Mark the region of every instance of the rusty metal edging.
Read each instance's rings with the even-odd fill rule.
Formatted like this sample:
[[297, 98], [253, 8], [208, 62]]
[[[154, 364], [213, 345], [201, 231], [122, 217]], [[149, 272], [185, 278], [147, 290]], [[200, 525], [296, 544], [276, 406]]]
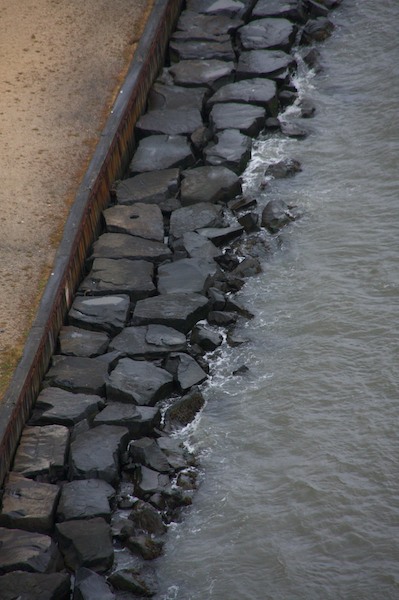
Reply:
[[0, 408], [0, 486], [9, 469], [23, 428], [40, 390], [42, 380], [54, 351], [60, 329], [72, 302], [75, 291], [80, 281], [87, 252], [99, 231], [101, 213], [109, 201], [109, 190], [112, 183], [123, 175], [134, 150], [134, 127], [139, 117], [144, 111], [148, 92], [164, 61], [167, 43], [181, 9], [183, 0], [155, 0], [153, 8], [125, 79], [102, 133], [91, 162], [79, 188], [65, 227], [63, 238], [56, 255], [53, 271], [45, 289], [36, 318], [28, 335], [22, 358], [16, 369]]

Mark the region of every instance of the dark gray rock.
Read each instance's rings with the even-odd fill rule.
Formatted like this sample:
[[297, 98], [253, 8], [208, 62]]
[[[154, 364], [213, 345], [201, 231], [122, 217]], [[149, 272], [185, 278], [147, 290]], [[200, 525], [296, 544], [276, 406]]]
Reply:
[[[167, 436], [163, 436], [157, 439], [156, 442], [166, 457], [171, 468], [176, 471], [183, 469], [193, 462], [193, 458], [184, 447], [181, 441], [168, 435]], [[190, 394], [195, 392], [193, 391], [188, 393]]]
[[69, 432], [68, 428], [58, 425], [49, 425], [44, 427], [30, 427], [26, 426], [23, 430], [20, 441], [14, 460], [13, 471], [27, 477], [35, 477], [39, 476], [43, 479], [51, 481], [62, 477], [64, 472], [64, 467], [69, 445]]
[[177, 30], [182, 31], [190, 32], [192, 36], [195, 36], [197, 31], [205, 32], [209, 35], [216, 35], [214, 36], [224, 35], [227, 33], [231, 34], [243, 25], [243, 21], [237, 18], [231, 18], [231, 15], [208, 15], [199, 14], [191, 10], [184, 10], [181, 14], [177, 24]]
[[101, 357], [93, 358], [61, 356], [59, 357], [53, 357], [53, 365], [49, 370], [45, 377], [45, 381], [47, 385], [58, 387], [76, 393], [103, 395], [105, 388], [105, 379], [108, 372], [108, 365], [106, 361], [102, 361]]
[[311, 69], [317, 73], [321, 71], [322, 70], [321, 61], [321, 57], [320, 52], [316, 49], [318, 48], [311, 48], [309, 51], [304, 54], [303, 59], [305, 64]]
[[238, 265], [240, 261], [238, 257], [230, 248], [226, 248], [226, 250], [220, 256], [215, 259], [218, 264], [226, 271], [231, 271]]
[[208, 299], [199, 294], [194, 293], [192, 294], [171, 294], [159, 296], [138, 301], [134, 310], [133, 317], [134, 324], [141, 325], [155, 323], [167, 325], [185, 333], [186, 333], [200, 320], [206, 317], [208, 310]]
[[319, 2], [314, 0], [307, 0], [307, 8], [309, 12], [311, 18], [323, 17], [327, 17], [329, 13], [329, 8], [323, 1]]
[[232, 212], [236, 214], [243, 211], [248, 209], [254, 206], [256, 206], [257, 202], [255, 198], [242, 197], [231, 201], [227, 204], [227, 206]]
[[291, 69], [295, 67], [295, 61], [291, 55], [279, 50], [249, 50], [241, 53], [236, 70], [236, 77], [238, 81], [252, 78], [265, 77], [273, 79], [284, 73], [287, 69]]
[[151, 363], [124, 358], [120, 360], [117, 366], [111, 373], [107, 382], [107, 399], [126, 402], [132, 402], [139, 405], [153, 405], [159, 400], [165, 397], [171, 392], [173, 379], [169, 373]]
[[233, 226], [221, 228], [207, 228], [197, 229], [198, 233], [204, 236], [210, 240], [219, 247], [226, 244], [230, 241], [240, 236], [244, 230], [241, 225], [233, 225]]
[[287, 158], [288, 159], [283, 159], [271, 164], [266, 168], [265, 173], [265, 177], [272, 177], [278, 179], [288, 177], [294, 175], [302, 170], [301, 165], [299, 161], [295, 159]]
[[259, 215], [254, 212], [249, 212], [237, 218], [239, 224], [243, 226], [246, 233], [251, 233], [259, 230], [258, 221], [259, 223]]
[[172, 353], [165, 362], [165, 367], [173, 376], [179, 387], [182, 392], [185, 392], [195, 385], [198, 385], [207, 379], [207, 375], [197, 362], [190, 355], [183, 353]]
[[262, 270], [259, 259], [252, 257], [247, 257], [232, 271], [232, 275], [238, 277], [247, 277], [259, 274]]
[[86, 521], [78, 520], [73, 520], [62, 523], [56, 524], [56, 534], [61, 552], [62, 552], [66, 566], [71, 570], [75, 570], [81, 567], [86, 567], [100, 573], [103, 573], [110, 569], [113, 563], [113, 549], [110, 525], [103, 518], [95, 518]]
[[131, 358], [155, 358], [163, 356], [173, 351], [184, 351], [186, 347], [186, 339], [185, 335], [173, 328], [155, 324], [151, 324], [147, 326], [131, 327], [126, 328], [117, 336], [111, 341], [111, 349], [119, 351], [124, 353]]
[[137, 406], [129, 403], [117, 402], [110, 402], [103, 411], [100, 412], [94, 420], [94, 426], [101, 425], [114, 425], [123, 426], [127, 428], [132, 436], [139, 437], [153, 433], [154, 428], [160, 426], [160, 413], [157, 408], [144, 406]]
[[147, 500], [155, 493], [161, 492], [170, 484], [169, 475], [163, 474], [143, 466], [139, 465], [135, 468], [133, 478], [135, 486], [135, 493], [139, 498]]
[[59, 490], [58, 486], [34, 481], [25, 478], [17, 473], [10, 472], [5, 483], [2, 500], [2, 509], [0, 515], [0, 527], [16, 528], [43, 533], [50, 533], [53, 527], [54, 521], [54, 513], [59, 494]]
[[212, 284], [218, 269], [214, 261], [198, 258], [187, 258], [170, 263], [165, 263], [158, 268], [158, 290], [160, 294], [194, 293], [192, 292], [204, 293]]
[[140, 464], [159, 472], [168, 473], [171, 469], [167, 458], [154, 439], [146, 437], [137, 440], [133, 440], [129, 445], [129, 449], [128, 451], [130, 459], [135, 463]]
[[110, 339], [108, 335], [104, 332], [95, 332], [70, 326], [65, 326], [61, 328], [59, 338], [61, 354], [74, 356], [78, 356], [92, 358], [102, 354], [107, 351]]
[[49, 574], [31, 573], [27, 573], [20, 571], [16, 571], [0, 577], [0, 600], [70, 600], [70, 576], [66, 573], [55, 573]]
[[75, 573], [75, 579], [73, 600], [115, 600], [116, 598], [115, 594], [113, 593], [103, 577], [91, 570], [81, 566]]
[[76, 297], [68, 314], [68, 321], [70, 325], [81, 327], [94, 330], [103, 330], [113, 335], [122, 330], [126, 323], [130, 308], [130, 298], [126, 295], [108, 295], [110, 296], [92, 297]]
[[200, 111], [202, 111], [206, 96], [208, 92], [207, 88], [188, 88], [171, 85], [167, 85], [157, 82], [156, 81], [150, 91], [148, 98], [148, 111], [187, 108], [194, 108]]
[[268, 202], [263, 210], [261, 224], [272, 233], [276, 233], [286, 225], [294, 220], [295, 218], [288, 205], [284, 201], [277, 199]]
[[82, 283], [79, 289], [86, 295], [121, 294], [128, 294], [131, 300], [137, 300], [156, 294], [156, 288], [153, 282], [154, 270], [153, 264], [150, 261], [122, 259], [116, 260], [105, 258], [98, 258], [93, 261], [92, 269], [89, 274]]
[[196, 232], [186, 232], [175, 247], [175, 250], [182, 248], [189, 258], [199, 258], [209, 260], [220, 254], [220, 250], [211, 242]]
[[[242, 192], [240, 181], [237, 175], [231, 170], [221, 166], [219, 167], [205, 166], [189, 170], [184, 172], [181, 187], [181, 200], [183, 207], [201, 202], [209, 202], [213, 203], [220, 202], [226, 202]], [[255, 110], [263, 110], [258, 108]]]
[[[226, 299], [226, 310], [236, 312], [240, 315], [251, 320], [255, 315], [252, 313], [237, 301], [234, 297], [230, 295]], [[255, 274], [261, 271], [257, 269], [261, 269], [260, 262], [255, 260], [257, 262], [253, 263], [247, 264], [248, 269], [252, 267], [252, 272], [249, 274]]]
[[202, 151], [212, 138], [213, 134], [210, 128], [203, 126], [194, 131], [190, 138], [193, 145], [197, 153], [201, 153]]
[[26, 571], [36, 573], [51, 573], [62, 568], [62, 560], [56, 545], [48, 535], [15, 529], [11, 529], [0, 527], [0, 575], [14, 571]]
[[131, 175], [157, 170], [161, 170], [170, 169], [174, 167], [186, 168], [193, 165], [195, 161], [188, 142], [185, 136], [173, 135], [152, 135], [140, 141], [130, 165], [130, 171]]
[[219, 332], [209, 328], [205, 325], [201, 325], [197, 324], [193, 329], [191, 335], [191, 343], [199, 345], [204, 351], [213, 351], [222, 344], [223, 340], [223, 336]]
[[226, 302], [226, 298], [224, 294], [218, 289], [214, 287], [213, 287], [208, 290], [208, 295], [210, 302], [211, 310], [224, 310]]
[[238, 316], [236, 313], [227, 311], [211, 311], [208, 315], [208, 322], [213, 325], [222, 326], [227, 326], [235, 324], [237, 322]]
[[266, 112], [264, 108], [258, 106], [246, 104], [232, 103], [218, 103], [213, 106], [209, 117], [212, 125], [216, 132], [227, 129], [237, 129], [243, 134], [252, 137], [256, 137], [261, 131], [265, 125]]
[[105, 233], [99, 237], [93, 246], [93, 251], [91, 259], [101, 258], [118, 259], [143, 260], [147, 260], [155, 262], [162, 261], [170, 257], [171, 253], [168, 247], [164, 244], [159, 242], [125, 234], [111, 233]]
[[[229, 34], [225, 33], [218, 35], [215, 34], [202, 29], [195, 28], [195, 29], [188, 31], [177, 30], [172, 34], [171, 40], [175, 41], [186, 42], [198, 41], [205, 42], [227, 42], [231, 41], [231, 37]], [[167, 85], [173, 85], [173, 79], [166, 68], [167, 75], [165, 79], [164, 78], [165, 76], [163, 72], [160, 79], [158, 80]], [[209, 89], [207, 89], [207, 93], [209, 94]]]
[[106, 228], [109, 233], [124, 233], [143, 238], [162, 242], [164, 237], [164, 230], [162, 213], [159, 206], [143, 203], [136, 203], [129, 206], [123, 205], [119, 205], [106, 209], [103, 213], [106, 225]]
[[145, 560], [153, 560], [161, 555], [162, 553], [164, 542], [149, 535], [141, 534], [134, 536], [129, 536], [125, 543], [126, 547], [134, 554], [138, 555]]
[[202, 119], [200, 111], [196, 108], [179, 107], [174, 109], [162, 109], [149, 111], [140, 118], [136, 125], [136, 130], [139, 136], [143, 137], [151, 135], [191, 135], [193, 131], [202, 125]]
[[134, 510], [130, 513], [129, 518], [133, 526], [136, 531], [141, 531], [156, 535], [162, 535], [166, 533], [167, 529], [158, 511], [150, 504], [141, 500], [137, 500], [134, 506]]
[[248, 9], [248, 5], [252, 4], [247, 0], [243, 2], [236, 0], [188, 0], [186, 9], [209, 15], [223, 15], [228, 16], [231, 18], [244, 16]]
[[167, 428], [173, 429], [183, 427], [189, 424], [196, 416], [199, 411], [203, 408], [205, 401], [201, 392], [197, 389], [193, 389], [181, 398], [175, 401], [167, 410], [165, 414], [165, 421], [167, 425]]
[[157, 589], [155, 577], [136, 569], [128, 569], [124, 568], [114, 572], [108, 577], [108, 581], [118, 590], [124, 591], [129, 593], [130, 598], [132, 593], [134, 596], [138, 596], [142, 598], [151, 597], [155, 595]]
[[66, 521], [82, 519], [89, 519], [97, 517], [101, 517], [109, 522], [111, 517], [111, 508], [110, 504], [115, 496], [115, 491], [113, 487], [105, 481], [98, 479], [86, 479], [84, 480], [78, 480], [63, 484], [59, 503], [57, 509], [57, 521], [61, 522]]
[[267, 79], [257, 78], [252, 79], [245, 80], [234, 83], [228, 84], [222, 87], [208, 100], [207, 105], [212, 107], [213, 105], [221, 103], [225, 104], [231, 102], [241, 104], [248, 104], [264, 107], [267, 115], [276, 116], [278, 111], [277, 89], [275, 82]]
[[334, 24], [328, 19], [324, 17], [320, 17], [308, 21], [305, 26], [302, 33], [301, 42], [303, 44], [310, 44], [314, 42], [320, 42], [325, 40], [330, 37], [334, 29]]
[[237, 347], [247, 343], [248, 339], [243, 337], [242, 335], [238, 334], [233, 331], [234, 332], [228, 332], [227, 335], [226, 340], [229, 346], [232, 347]]
[[296, 91], [283, 89], [278, 95], [279, 101], [282, 108], [292, 105], [298, 98], [298, 94]]
[[187, 87], [206, 87], [214, 91], [233, 80], [235, 69], [234, 63], [230, 62], [208, 59], [210, 60], [185, 60], [178, 63], [169, 68], [175, 84]]
[[125, 448], [129, 437], [129, 432], [127, 428], [123, 427], [107, 425], [101, 425], [90, 430], [77, 435], [71, 445], [69, 464], [70, 479], [102, 479], [112, 485], [118, 482], [119, 478], [119, 452]]
[[252, 12], [252, 19], [259, 19], [269, 17], [280, 17], [288, 19], [295, 22], [303, 23], [306, 21], [307, 15], [302, 0], [258, 0]]
[[223, 166], [228, 168], [237, 174], [241, 174], [245, 169], [251, 156], [252, 143], [251, 138], [242, 134], [237, 129], [227, 129], [218, 133], [216, 137], [216, 143], [211, 144], [205, 148], [205, 164], [213, 166]]
[[286, 19], [272, 18], [266, 18], [253, 21], [238, 30], [239, 41], [243, 49], [247, 50], [264, 49], [275, 49], [282, 50], [286, 52], [290, 51], [294, 42], [297, 29], [291, 22]]
[[299, 103], [299, 107], [301, 112], [301, 117], [304, 118], [312, 118], [314, 115], [316, 111], [316, 107], [312, 100], [311, 100], [307, 98], [303, 98]]
[[35, 411], [32, 419], [35, 425], [48, 425], [55, 424], [70, 427], [83, 420], [93, 418], [98, 412], [103, 403], [102, 397], [90, 394], [74, 393], [55, 387], [47, 387], [38, 396], [35, 406]]
[[[159, 206], [164, 213], [177, 208], [179, 203], [176, 197], [179, 190], [180, 176], [180, 170], [176, 168], [157, 171], [151, 171], [147, 173], [143, 173], [115, 183], [112, 190], [113, 195], [118, 203], [122, 205], [130, 205], [137, 203], [155, 204]], [[186, 88], [178, 88], [183, 90]]]
[[[233, 50], [232, 44], [230, 39], [221, 41], [197, 40], [174, 40], [172, 39], [169, 45], [170, 62], [178, 62], [184, 60], [210, 60], [214, 59], [230, 62], [235, 62], [235, 54]], [[176, 133], [183, 133], [185, 132], [176, 130]]]
[[280, 120], [280, 129], [282, 134], [288, 137], [299, 139], [303, 139], [307, 137], [308, 131], [294, 122], [290, 121], [286, 121]]
[[219, 227], [223, 224], [222, 213], [222, 208], [219, 206], [215, 206], [209, 202], [198, 202], [197, 204], [180, 208], [173, 212], [171, 216], [169, 233], [172, 240], [180, 238], [187, 232], [206, 227]]

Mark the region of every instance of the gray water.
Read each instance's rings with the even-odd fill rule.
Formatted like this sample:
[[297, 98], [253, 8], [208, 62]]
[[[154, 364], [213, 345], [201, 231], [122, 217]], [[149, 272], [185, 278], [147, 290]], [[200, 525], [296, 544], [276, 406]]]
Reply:
[[[213, 377], [204, 389], [208, 404], [188, 439], [201, 455], [202, 481], [193, 504], [169, 531], [165, 555], [157, 563], [163, 600], [381, 600], [399, 598], [399, 395], [398, 391], [399, 209], [398, 163], [399, 149], [399, 0], [347, 0], [333, 15], [337, 28], [332, 38], [320, 46], [324, 71], [316, 76], [301, 76], [301, 89], [316, 102], [317, 115], [303, 123], [311, 132], [305, 141], [266, 139], [259, 143], [246, 179], [247, 188], [256, 190], [264, 167], [281, 155], [300, 158], [304, 172], [289, 180], [271, 182], [263, 194], [261, 204], [276, 196], [299, 204], [305, 216], [282, 234], [282, 245], [263, 263], [264, 273], [248, 281], [239, 298], [257, 315], [239, 329], [251, 340], [245, 347], [226, 349], [212, 360]], [[248, 375], [233, 378], [232, 371], [243, 363], [251, 367]]]

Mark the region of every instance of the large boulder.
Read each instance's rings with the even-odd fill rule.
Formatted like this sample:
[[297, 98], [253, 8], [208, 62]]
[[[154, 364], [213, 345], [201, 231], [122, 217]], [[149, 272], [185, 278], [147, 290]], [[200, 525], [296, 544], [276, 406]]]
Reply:
[[64, 483], [61, 489], [61, 493], [59, 503], [57, 509], [57, 521], [60, 522], [81, 519], [88, 519], [97, 517], [101, 517], [108, 521], [111, 519], [111, 508], [110, 504], [115, 496], [115, 491], [113, 487], [105, 481], [98, 479], [86, 479], [72, 481], [68, 483]]
[[172, 85], [168, 85], [160, 82], [155, 82], [149, 93], [148, 100], [148, 108], [150, 111], [155, 110], [177, 109], [182, 108], [195, 108], [201, 111], [204, 105], [205, 97], [208, 93], [207, 88], [186, 88]]
[[158, 170], [170, 169], [176, 167], [186, 168], [193, 165], [195, 161], [194, 155], [192, 154], [190, 146], [185, 136], [173, 135], [152, 135], [141, 140], [136, 150], [130, 165], [130, 172], [132, 176], [140, 173]]
[[220, 167], [204, 166], [183, 172], [183, 180], [181, 186], [181, 201], [183, 206], [195, 204], [199, 202], [209, 202], [213, 203], [220, 202], [226, 202], [242, 192], [240, 180], [237, 175], [232, 171], [224, 167]]
[[199, 40], [187, 40], [171, 39], [169, 46], [169, 51], [171, 62], [178, 62], [184, 60], [198, 60], [196, 59], [206, 60], [213, 59], [231, 62], [235, 62], [235, 54], [230, 39], [221, 41]]
[[169, 463], [166, 456], [153, 438], [144, 437], [138, 440], [132, 441], [129, 445], [128, 453], [131, 460], [135, 463], [143, 465], [149, 468], [162, 473], [162, 472], [167, 473], [171, 471]]
[[186, 232], [183, 236], [176, 244], [175, 249], [181, 250], [186, 253], [189, 258], [197, 258], [209, 260], [219, 255], [220, 251], [214, 244], [196, 232]]
[[81, 520], [73, 520], [56, 524], [56, 534], [61, 552], [62, 552], [66, 566], [72, 570], [76, 570], [81, 567], [87, 567], [99, 573], [105, 572], [111, 568], [114, 558], [110, 525], [103, 518], [99, 517], [83, 521]]
[[324, 17], [319, 17], [313, 20], [309, 20], [306, 24], [303, 30], [301, 39], [301, 43], [306, 44], [311, 44], [314, 42], [321, 42], [330, 37], [334, 29], [334, 24], [328, 19]]
[[93, 358], [107, 352], [110, 339], [108, 335], [104, 332], [91, 331], [71, 326], [63, 326], [60, 331], [59, 340], [61, 354], [66, 355]]
[[249, 50], [241, 53], [237, 67], [236, 77], [238, 81], [246, 79], [264, 77], [275, 79], [289, 69], [295, 66], [295, 59], [290, 55], [280, 50]]
[[105, 388], [105, 378], [108, 373], [108, 365], [106, 361], [100, 359], [103, 357], [89, 358], [69, 356], [53, 356], [53, 365], [49, 370], [45, 377], [45, 381], [47, 385], [58, 387], [76, 393], [103, 395]]
[[219, 227], [223, 225], [222, 210], [221, 206], [216, 206], [206, 201], [183, 207], [178, 209], [171, 214], [169, 233], [172, 240], [180, 238], [186, 233], [200, 228], [209, 227]]
[[282, 200], [277, 199], [269, 201], [263, 210], [262, 215], [261, 224], [272, 233], [276, 233], [286, 225], [296, 219], [295, 218], [288, 205]]
[[[70, 576], [66, 573], [53, 573], [49, 574], [33, 573], [28, 573], [21, 571], [15, 571], [0, 577], [0, 600], [69, 600], [71, 591], [70, 588]], [[109, 600], [104, 597], [100, 600]], [[98, 595], [96, 600], [99, 600]]]
[[203, 296], [196, 293], [190, 294], [170, 294], [158, 296], [138, 301], [133, 312], [133, 322], [138, 325], [142, 325], [156, 323], [172, 327], [184, 333], [186, 333], [200, 320], [206, 317], [208, 310], [208, 300]]
[[153, 324], [145, 326], [134, 326], [125, 328], [121, 333], [112, 340], [111, 345], [111, 349], [125, 353], [128, 357], [137, 359], [148, 358], [157, 358], [174, 351], [184, 351], [186, 348], [186, 337], [183, 333], [165, 325]]
[[27, 477], [38, 477], [50, 481], [60, 479], [64, 476], [65, 462], [69, 446], [69, 432], [68, 428], [60, 425], [49, 425], [42, 427], [30, 427], [26, 426], [23, 430], [20, 441], [14, 460], [13, 467], [13, 471]]
[[180, 175], [180, 170], [175, 168], [158, 171], [153, 171], [142, 173], [133, 177], [115, 182], [112, 192], [118, 204], [123, 205], [130, 205], [137, 203], [155, 204], [159, 206], [163, 212], [174, 209], [177, 202], [176, 197], [179, 189]]
[[193, 10], [184, 10], [181, 14], [177, 24], [177, 30], [187, 32], [194, 36], [199, 32], [205, 32], [209, 35], [219, 36], [227, 33], [231, 34], [243, 25], [243, 21], [238, 18], [231, 18], [231, 15], [225, 15], [221, 14], [217, 15], [211, 14], [206, 15], [202, 14], [199, 14]]
[[253, 0], [246, 0], [242, 1], [238, 0], [187, 0], [187, 9], [190, 10], [207, 15], [223, 15], [231, 18], [244, 16], [248, 10]]
[[282, 17], [290, 20], [294, 22], [305, 23], [307, 16], [303, 0], [258, 0], [252, 12], [252, 19], [259, 19], [269, 17]]
[[[211, 123], [216, 133], [228, 129], [237, 129], [243, 134], [250, 137], [255, 137], [261, 132], [265, 125], [266, 113], [264, 108], [254, 105], [235, 103], [218, 103], [213, 106], [209, 117]], [[229, 199], [233, 197], [232, 195]]]
[[212, 166], [222, 166], [227, 168], [239, 175], [244, 171], [250, 159], [252, 145], [251, 138], [243, 134], [239, 131], [235, 129], [227, 129], [218, 133], [216, 137], [216, 143], [210, 144], [204, 149], [205, 161], [206, 164]]
[[161, 265], [158, 270], [158, 290], [160, 294], [193, 293], [193, 292], [204, 293], [212, 284], [218, 269], [215, 261], [198, 258], [185, 258], [174, 262]]
[[196, 108], [179, 107], [174, 109], [164, 109], [152, 110], [143, 115], [138, 121], [136, 125], [136, 131], [142, 137], [153, 135], [183, 135], [190, 136], [198, 127], [202, 126], [202, 119], [200, 111]]
[[186, 392], [195, 385], [198, 385], [202, 383], [207, 379], [207, 375], [197, 362], [190, 355], [183, 353], [172, 353], [165, 362], [165, 367], [169, 372], [173, 374], [174, 378], [182, 392]]
[[116, 600], [116, 595], [112, 592], [110, 587], [102, 576], [85, 567], [80, 567], [75, 573], [74, 593], [73, 600]]
[[289, 52], [295, 40], [297, 29], [291, 22], [286, 19], [278, 18], [266, 18], [253, 21], [238, 30], [238, 34], [241, 46], [244, 50], [265, 49], [277, 49]]
[[248, 104], [264, 107], [268, 116], [276, 116], [278, 109], [277, 90], [275, 81], [262, 78], [252, 78], [254, 79], [244, 80], [229, 84], [222, 87], [208, 99], [207, 106], [211, 107], [215, 104], [221, 103], [225, 104], [231, 102], [241, 104]]
[[33, 573], [52, 573], [62, 568], [62, 560], [57, 547], [53, 540], [48, 535], [15, 529], [11, 529], [0, 527], [0, 575], [14, 571], [25, 571]]
[[186, 426], [193, 420], [199, 411], [203, 408], [205, 401], [201, 392], [197, 389], [193, 389], [181, 398], [175, 401], [167, 410], [165, 414], [165, 421], [168, 428], [172, 429]]
[[130, 308], [130, 298], [126, 295], [108, 295], [110, 296], [90, 297], [76, 297], [68, 314], [68, 324], [76, 326], [96, 330], [102, 330], [113, 335], [122, 330], [126, 323]]
[[115, 233], [105, 233], [99, 237], [97, 241], [93, 243], [93, 252], [90, 259], [102, 258], [115, 259], [146, 260], [156, 262], [162, 261], [170, 257], [171, 253], [168, 247], [163, 243], [125, 234]]
[[175, 84], [188, 87], [207, 87], [213, 91], [215, 91], [223, 85], [233, 80], [235, 69], [234, 63], [229, 61], [210, 60], [184, 60], [170, 67], [169, 71], [173, 78]]
[[159, 206], [143, 203], [136, 203], [130, 206], [122, 205], [118, 205], [110, 207], [103, 212], [107, 231], [110, 233], [126, 233], [131, 235], [161, 242], [163, 241], [164, 235], [163, 219], [161, 210]]
[[133, 360], [129, 358], [125, 358], [120, 360], [117, 366], [111, 373], [107, 382], [107, 398], [111, 400], [130, 402], [140, 405], [153, 405], [159, 400], [165, 397], [172, 391], [173, 385], [173, 377], [166, 371], [149, 362]]
[[126, 427], [132, 436], [139, 437], [152, 434], [155, 428], [160, 426], [161, 416], [158, 408], [146, 406], [137, 406], [129, 403], [112, 401], [102, 410], [93, 421], [93, 426], [104, 425], [114, 425]]
[[79, 291], [87, 295], [97, 295], [112, 294], [123, 295], [128, 294], [131, 300], [135, 301], [156, 294], [156, 289], [153, 282], [154, 271], [154, 267], [152, 262], [144, 260], [137, 260], [121, 259], [115, 260], [107, 258], [98, 258], [93, 261], [92, 269], [80, 286]]
[[73, 393], [63, 389], [55, 387], [47, 387], [39, 395], [36, 402], [33, 420], [35, 425], [48, 425], [55, 424], [70, 427], [83, 420], [93, 418], [98, 412], [103, 404], [102, 397], [91, 394]]

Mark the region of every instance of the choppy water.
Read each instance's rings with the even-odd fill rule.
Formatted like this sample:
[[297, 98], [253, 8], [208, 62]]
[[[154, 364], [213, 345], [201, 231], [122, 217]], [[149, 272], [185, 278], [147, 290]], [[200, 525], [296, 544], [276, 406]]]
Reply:
[[[283, 154], [301, 159], [303, 172], [292, 179], [272, 183], [263, 195], [263, 202], [277, 195], [304, 208], [305, 217], [284, 232], [282, 246], [264, 265], [264, 273], [250, 280], [239, 296], [257, 315], [241, 329], [252, 341], [244, 348], [226, 350], [214, 369], [214, 377], [204, 390], [209, 401], [191, 440], [202, 454], [203, 480], [192, 507], [170, 531], [165, 556], [158, 561], [162, 600], [383, 600], [399, 598], [399, 395], [398, 391], [399, 299], [399, 82], [399, 0], [346, 0], [333, 17], [337, 27], [333, 37], [320, 47], [324, 72], [301, 80], [302, 89], [312, 97], [318, 109], [315, 118], [304, 122], [312, 134], [304, 141], [266, 140], [260, 143], [252, 172], [247, 175], [247, 185], [255, 189], [259, 182], [257, 166]], [[251, 369], [249, 376], [233, 378], [232, 371], [245, 362]]]

